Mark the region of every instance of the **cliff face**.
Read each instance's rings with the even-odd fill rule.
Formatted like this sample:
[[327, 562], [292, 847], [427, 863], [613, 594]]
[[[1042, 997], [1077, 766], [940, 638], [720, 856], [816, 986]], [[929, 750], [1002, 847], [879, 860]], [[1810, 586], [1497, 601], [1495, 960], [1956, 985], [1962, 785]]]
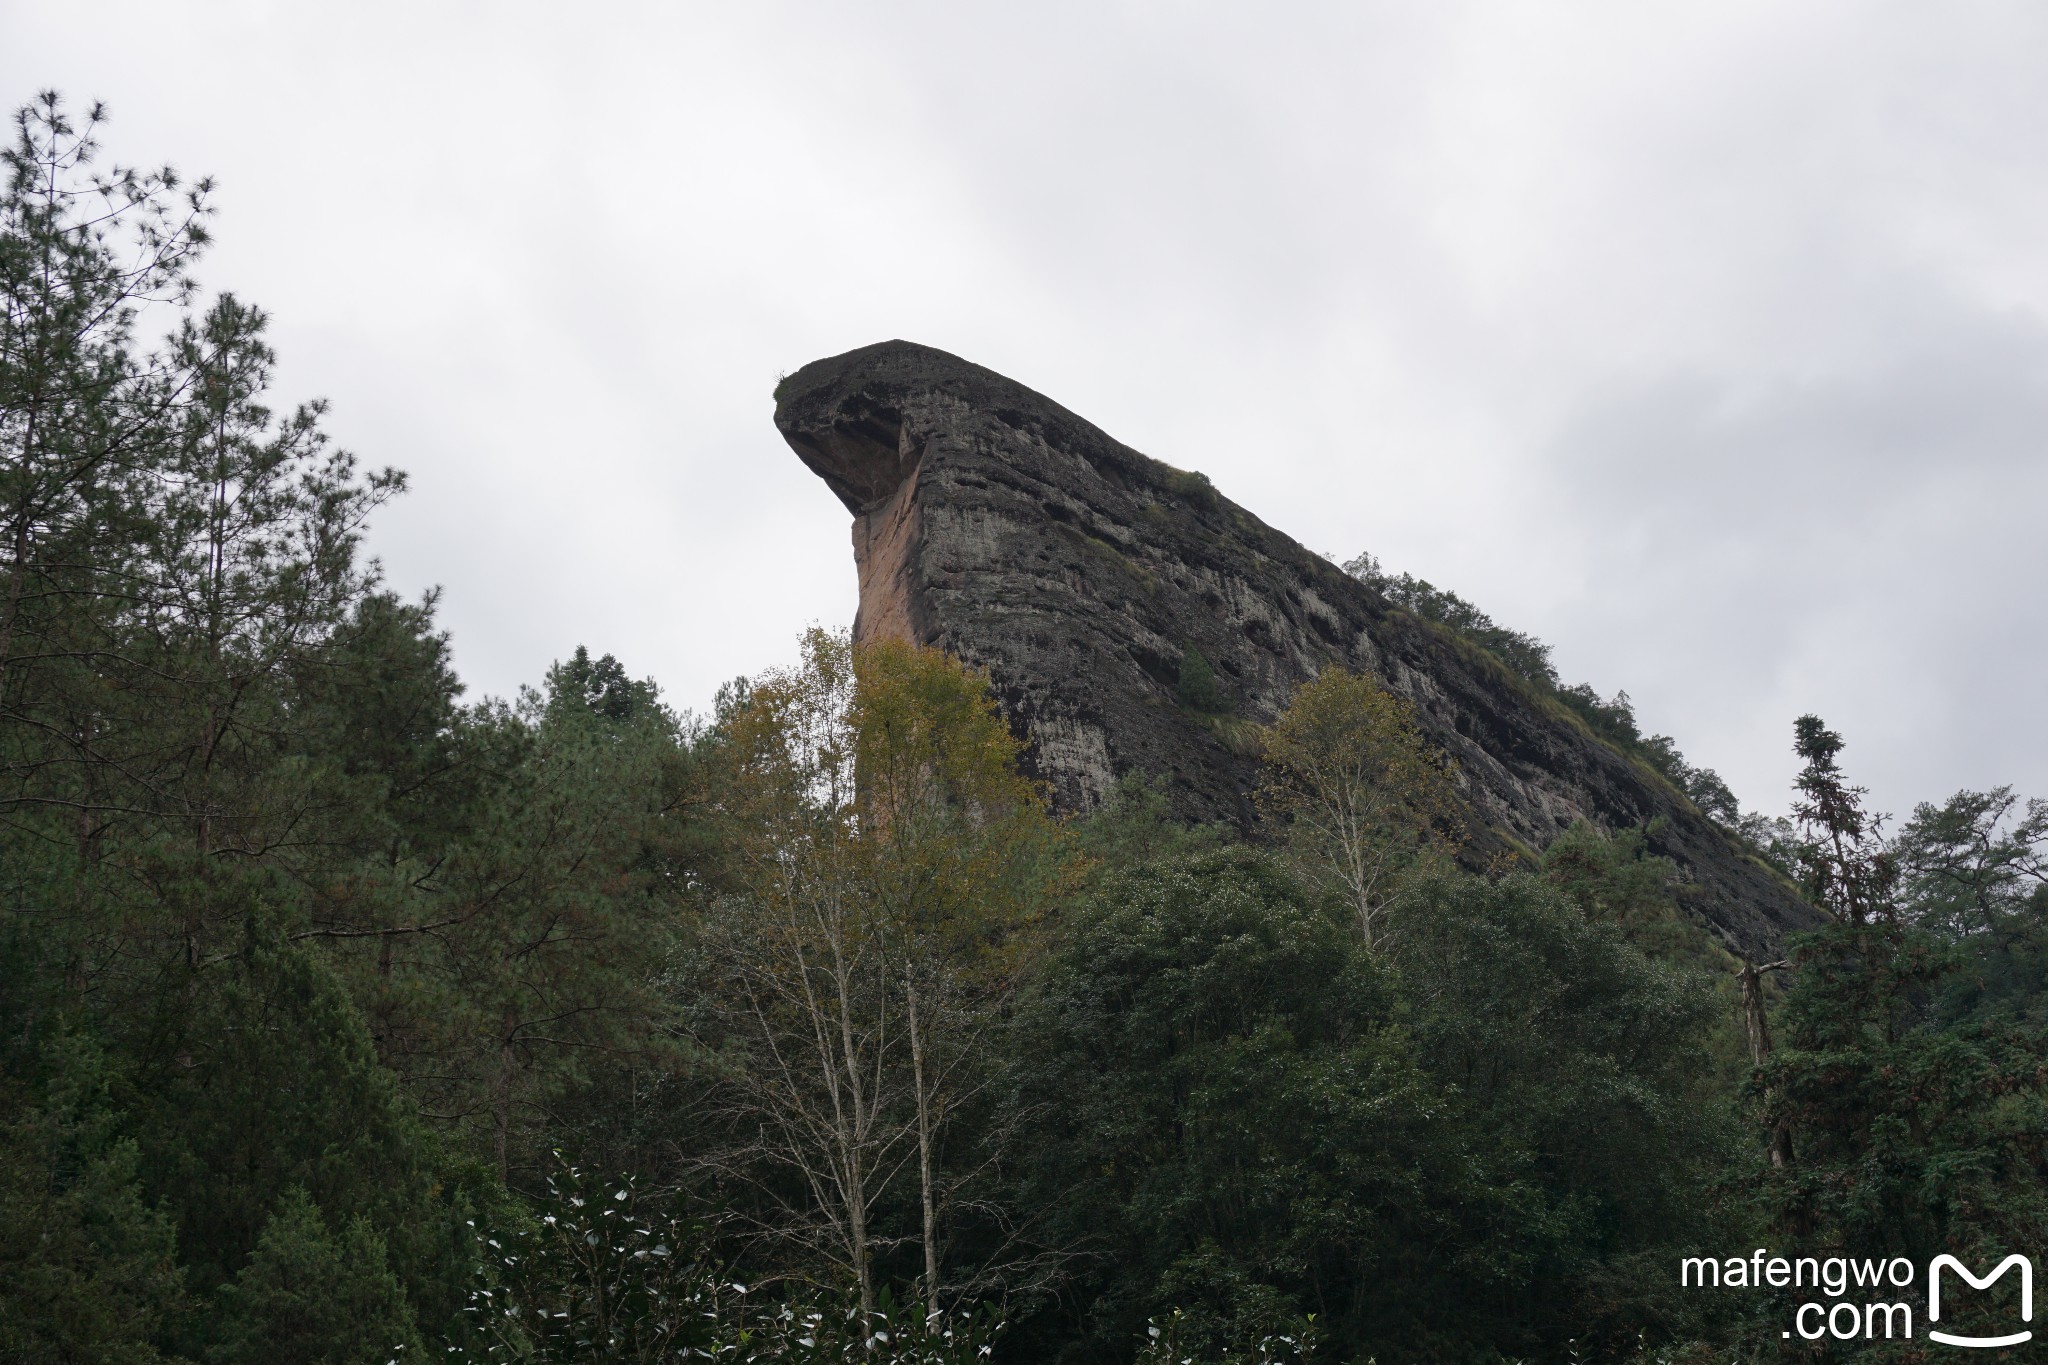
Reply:
[[[1273, 719], [1298, 683], [1330, 663], [1372, 673], [1414, 702], [1428, 737], [1456, 757], [1478, 861], [1505, 847], [1541, 848], [1581, 816], [1612, 830], [1664, 819], [1650, 843], [1684, 869], [1689, 907], [1733, 946], [1754, 956], [1774, 954], [1784, 931], [1813, 924], [1813, 913], [1662, 779], [1594, 737], [1561, 707], [1538, 696], [1484, 652], [1422, 622], [1216, 493], [1201, 476], [1181, 472], [1126, 447], [1055, 403], [995, 373], [930, 348], [894, 340], [815, 362], [787, 378], [777, 392], [776, 427], [851, 511], [860, 593], [855, 638], [895, 637], [939, 647], [988, 672], [1008, 713], [1031, 741], [1029, 758], [1064, 810], [1086, 809], [1131, 771], [1158, 776], [1185, 818], [1254, 826], [1255, 723]], [[1237, 719], [1198, 716], [1175, 702], [1181, 659], [1191, 647], [1211, 661]]]

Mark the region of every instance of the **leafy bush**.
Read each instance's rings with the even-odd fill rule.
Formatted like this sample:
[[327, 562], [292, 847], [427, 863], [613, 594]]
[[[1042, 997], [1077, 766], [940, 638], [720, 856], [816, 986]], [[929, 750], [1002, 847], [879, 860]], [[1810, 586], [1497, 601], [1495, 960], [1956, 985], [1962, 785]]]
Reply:
[[1169, 491], [1197, 506], [1206, 509], [1216, 507], [1219, 495], [1212, 482], [1206, 475], [1198, 471], [1183, 471], [1175, 469], [1170, 472], [1163, 483]]
[[479, 1279], [466, 1310], [474, 1332], [470, 1344], [450, 1348], [449, 1360], [549, 1365], [706, 1359], [745, 1365], [811, 1365], [858, 1360], [867, 1365], [960, 1365], [989, 1358], [1004, 1325], [998, 1312], [983, 1309], [929, 1318], [883, 1294], [876, 1310], [866, 1314], [843, 1297], [776, 1298], [735, 1280], [709, 1251], [711, 1229], [644, 1197], [634, 1180], [597, 1178], [559, 1157], [531, 1221], [515, 1230], [478, 1233]]
[[1138, 1352], [1135, 1365], [1296, 1365], [1314, 1358], [1318, 1337], [1315, 1314], [1294, 1316], [1249, 1339], [1240, 1332], [1226, 1332], [1219, 1342], [1184, 1311], [1176, 1307], [1162, 1324], [1157, 1319], [1147, 1322], [1146, 1340]]
[[1440, 624], [1480, 644], [1523, 678], [1548, 687], [1559, 687], [1559, 677], [1550, 659], [1550, 647], [1534, 637], [1497, 624], [1489, 615], [1451, 590], [1441, 589], [1406, 572], [1396, 576], [1385, 571], [1375, 556], [1364, 552], [1343, 564], [1344, 571], [1420, 618]]
[[1199, 713], [1214, 715], [1227, 714], [1233, 709], [1211, 664], [1201, 652], [1191, 644], [1184, 648], [1178, 671], [1176, 698], [1180, 705]]

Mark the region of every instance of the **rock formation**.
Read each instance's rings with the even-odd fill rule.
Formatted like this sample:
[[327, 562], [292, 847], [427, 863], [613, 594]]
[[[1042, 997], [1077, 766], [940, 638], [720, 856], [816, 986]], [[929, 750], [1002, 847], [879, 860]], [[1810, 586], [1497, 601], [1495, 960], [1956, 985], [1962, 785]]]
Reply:
[[[1813, 923], [1813, 915], [1782, 882], [1651, 769], [1596, 738], [1564, 706], [1534, 690], [1481, 649], [1414, 617], [1221, 496], [1205, 478], [1144, 456], [1026, 387], [941, 351], [895, 340], [809, 364], [778, 386], [775, 423], [793, 449], [851, 511], [860, 593], [855, 639], [895, 637], [941, 648], [986, 671], [1061, 809], [1084, 810], [1131, 771], [1158, 777], [1183, 817], [1255, 827], [1256, 728], [1283, 708], [1294, 686], [1330, 663], [1371, 672], [1414, 702], [1427, 735], [1456, 758], [1479, 862], [1506, 848], [1540, 849], [1581, 816], [1611, 830], [1662, 820], [1649, 841], [1688, 877], [1687, 906], [1736, 951], [1773, 956], [1784, 931]], [[1232, 714], [1202, 714], [1176, 701], [1182, 662], [1193, 650], [1210, 662]]]

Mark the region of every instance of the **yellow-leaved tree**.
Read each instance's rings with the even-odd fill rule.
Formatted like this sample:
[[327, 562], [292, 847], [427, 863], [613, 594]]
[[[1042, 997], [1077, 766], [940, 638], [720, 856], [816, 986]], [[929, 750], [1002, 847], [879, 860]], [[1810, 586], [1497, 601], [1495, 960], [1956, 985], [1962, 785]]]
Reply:
[[856, 650], [853, 715], [865, 883], [881, 915], [903, 1009], [915, 1127], [927, 1312], [937, 1314], [943, 1285], [943, 1218], [952, 1199], [983, 1168], [984, 1161], [943, 1162], [940, 1147], [956, 1111], [974, 1099], [991, 1078], [983, 1040], [1018, 978], [1033, 921], [1049, 897], [1065, 887], [1069, 859], [1047, 814], [1045, 791], [1018, 771], [1021, 748], [996, 706], [985, 678], [935, 650], [881, 641]]
[[930, 1314], [974, 1286], [976, 1267], [954, 1277], [945, 1261], [948, 1214], [982, 1163], [946, 1148], [956, 1114], [985, 1091], [996, 1074], [989, 1032], [1018, 980], [1037, 911], [1068, 880], [1071, 860], [1039, 786], [1018, 773], [1019, 748], [982, 677], [939, 652], [892, 641], [852, 645], [845, 635], [814, 630], [805, 637], [800, 665], [762, 677], [727, 722], [730, 769], [721, 798], [741, 861], [740, 890], [708, 918], [704, 942], [717, 967], [704, 1017], [724, 1065], [721, 1092], [731, 1129], [745, 1138], [716, 1161], [768, 1197], [770, 1231], [842, 1268], [870, 1311], [876, 1306], [875, 1256], [904, 1238], [877, 1229], [875, 1212], [899, 1181], [915, 1178], [923, 1268], [919, 1290]]
[[1352, 909], [1367, 948], [1383, 950], [1389, 939], [1389, 914], [1421, 865], [1449, 852], [1459, 836], [1454, 762], [1425, 742], [1415, 723], [1413, 706], [1370, 677], [1333, 666], [1296, 688], [1288, 706], [1266, 732], [1263, 781], [1257, 796], [1262, 812], [1281, 825], [1303, 870], [1336, 888]]

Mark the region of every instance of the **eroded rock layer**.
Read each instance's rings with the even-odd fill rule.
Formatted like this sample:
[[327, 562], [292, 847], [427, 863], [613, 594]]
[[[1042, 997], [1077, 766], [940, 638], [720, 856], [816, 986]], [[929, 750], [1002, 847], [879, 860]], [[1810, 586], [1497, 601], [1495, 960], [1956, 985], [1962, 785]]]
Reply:
[[[1813, 915], [1780, 881], [1652, 771], [1609, 746], [1482, 651], [1420, 621], [1218, 494], [1206, 481], [1133, 451], [1054, 402], [1002, 376], [934, 349], [894, 340], [815, 362], [787, 378], [777, 391], [776, 427], [851, 511], [860, 596], [855, 638], [897, 637], [941, 648], [987, 671], [1061, 809], [1085, 810], [1130, 771], [1159, 777], [1183, 817], [1254, 828], [1255, 724], [1273, 719], [1297, 683], [1331, 663], [1373, 673], [1414, 702], [1429, 737], [1456, 758], [1473, 834], [1468, 855], [1481, 863], [1504, 848], [1540, 849], [1581, 816], [1611, 830], [1659, 821], [1650, 842], [1685, 871], [1689, 908], [1739, 952], [1773, 954], [1785, 930], [1810, 925]], [[1175, 701], [1182, 657], [1192, 648], [1212, 663], [1234, 715], [1198, 715]]]

